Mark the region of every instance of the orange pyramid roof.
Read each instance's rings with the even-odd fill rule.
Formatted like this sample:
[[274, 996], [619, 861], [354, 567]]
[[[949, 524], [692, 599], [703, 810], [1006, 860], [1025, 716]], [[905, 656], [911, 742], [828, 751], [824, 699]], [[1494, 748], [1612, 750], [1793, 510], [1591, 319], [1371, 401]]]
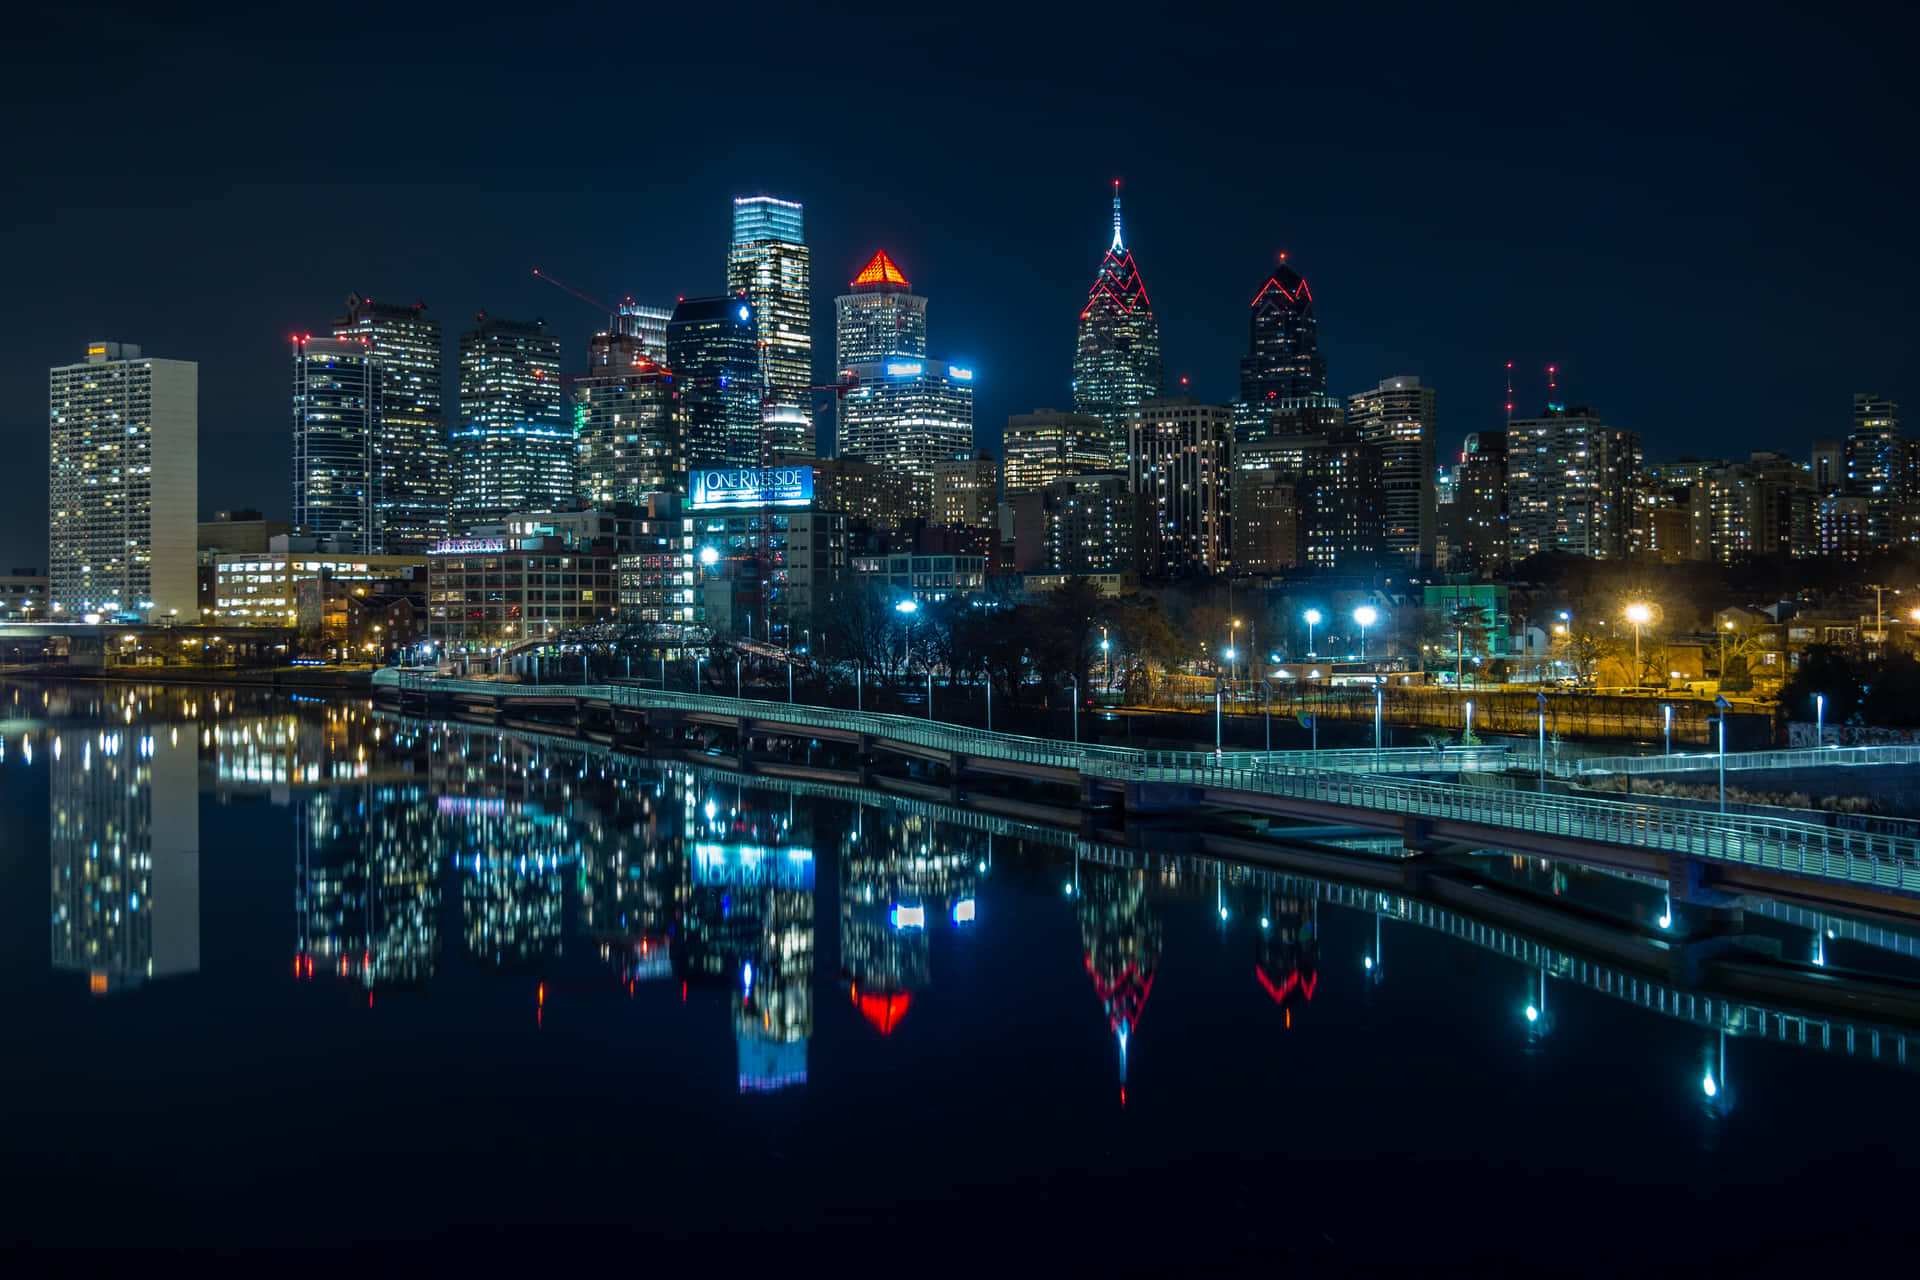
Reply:
[[907, 280], [896, 265], [884, 251], [880, 251], [867, 263], [851, 283], [855, 286], [869, 284], [892, 284], [904, 287], [910, 287]]

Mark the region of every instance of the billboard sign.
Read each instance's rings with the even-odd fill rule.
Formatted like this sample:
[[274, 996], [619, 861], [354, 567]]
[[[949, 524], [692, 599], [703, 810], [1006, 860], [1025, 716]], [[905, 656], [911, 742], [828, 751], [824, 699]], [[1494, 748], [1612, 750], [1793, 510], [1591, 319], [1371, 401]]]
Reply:
[[724, 508], [771, 506], [797, 507], [810, 505], [813, 500], [813, 469], [808, 465], [745, 469], [697, 466], [691, 473], [691, 507], [697, 511]]

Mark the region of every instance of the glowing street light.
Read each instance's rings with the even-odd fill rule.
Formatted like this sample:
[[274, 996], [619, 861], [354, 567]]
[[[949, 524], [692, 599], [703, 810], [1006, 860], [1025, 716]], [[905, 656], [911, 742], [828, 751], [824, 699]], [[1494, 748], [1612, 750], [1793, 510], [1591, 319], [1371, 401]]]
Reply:
[[1322, 613], [1317, 609], [1309, 608], [1303, 616], [1308, 628], [1308, 655], [1310, 659], [1316, 656], [1313, 638], [1314, 629], [1323, 619]]
[[1649, 605], [1637, 602], [1628, 605], [1625, 611], [1626, 618], [1633, 623], [1635, 630], [1635, 660], [1633, 676], [1634, 688], [1639, 689], [1641, 682], [1641, 639], [1643, 628], [1653, 620], [1653, 611]]
[[1378, 612], [1372, 605], [1362, 605], [1354, 611], [1353, 618], [1360, 628], [1360, 657], [1363, 662], [1366, 657], [1366, 634], [1367, 628], [1375, 623], [1379, 616]]

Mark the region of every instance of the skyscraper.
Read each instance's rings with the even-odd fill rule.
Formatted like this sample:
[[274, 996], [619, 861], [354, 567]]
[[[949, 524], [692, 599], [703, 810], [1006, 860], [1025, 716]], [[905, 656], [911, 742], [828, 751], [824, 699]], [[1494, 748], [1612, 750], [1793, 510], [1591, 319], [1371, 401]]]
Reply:
[[637, 502], [650, 492], [686, 493], [685, 410], [674, 374], [646, 357], [639, 337], [620, 333], [601, 333], [590, 341], [588, 372], [568, 379], [579, 449], [579, 486], [587, 502], [597, 508], [620, 502]]
[[631, 297], [627, 297], [617, 306], [616, 330], [637, 337], [647, 358], [657, 363], [669, 363], [666, 353], [667, 331], [673, 313], [671, 309], [636, 303]]
[[1138, 269], [1123, 240], [1118, 180], [1114, 183], [1112, 239], [1080, 314], [1073, 380], [1074, 410], [1099, 418], [1108, 428], [1110, 467], [1124, 466], [1130, 413], [1145, 401], [1160, 396], [1164, 385], [1158, 326]]
[[381, 365], [372, 425], [375, 516], [370, 551], [403, 554], [418, 553], [448, 532], [452, 483], [450, 452], [442, 405], [441, 335], [438, 320], [425, 316], [425, 304], [379, 304], [350, 293], [345, 314], [334, 319], [335, 338], [365, 341], [368, 351]]
[[734, 199], [732, 235], [727, 264], [727, 289], [730, 294], [744, 295], [752, 311], [771, 397], [768, 427], [770, 452], [776, 456], [814, 457], [816, 451], [809, 387], [813, 382], [812, 368], [809, 252], [803, 237], [803, 206], [797, 202], [756, 195]]
[[1916, 484], [1909, 443], [1902, 438], [1897, 404], [1877, 395], [1861, 393], [1853, 396], [1851, 431], [1844, 445], [1844, 494], [1866, 500], [1870, 514], [1870, 540], [1876, 547], [1907, 540], [1914, 504]]
[[738, 296], [681, 299], [666, 327], [666, 364], [677, 380], [686, 410], [686, 456], [689, 467], [720, 465], [742, 467], [757, 465], [760, 389], [755, 332], [750, 303]]
[[1435, 389], [1422, 386], [1418, 377], [1402, 376], [1382, 380], [1375, 390], [1349, 396], [1348, 421], [1361, 438], [1379, 451], [1382, 489], [1382, 550], [1387, 554], [1403, 557], [1412, 568], [1434, 568], [1436, 526], [1435, 451]]
[[382, 364], [371, 352], [368, 339], [315, 339], [308, 335], [293, 336], [293, 522], [312, 536], [334, 543], [337, 548], [365, 554], [380, 553], [378, 500], [379, 475], [375, 447], [376, 418], [382, 383]]
[[517, 322], [481, 313], [474, 328], [460, 334], [460, 426], [454, 437], [457, 473], [453, 507], [453, 527], [502, 522], [512, 515], [553, 509], [578, 497], [576, 430], [566, 410], [559, 341], [545, 332], [544, 321]]
[[1319, 352], [1315, 306], [1309, 283], [1286, 263], [1284, 254], [1257, 290], [1250, 307], [1248, 354], [1241, 360], [1241, 397], [1235, 411], [1236, 443], [1244, 450], [1257, 451], [1270, 438], [1333, 431], [1339, 425], [1338, 402], [1327, 394], [1326, 362]]
[[1139, 528], [1144, 573], [1154, 577], [1185, 577], [1225, 571], [1230, 548], [1229, 515], [1233, 444], [1230, 409], [1181, 398], [1150, 399], [1130, 412], [1129, 482], [1142, 507], [1144, 527]]
[[1640, 468], [1640, 434], [1605, 426], [1594, 408], [1549, 404], [1540, 419], [1512, 419], [1507, 428], [1507, 501], [1510, 556], [1515, 563], [1537, 553], [1548, 552], [1602, 559], [1626, 555], [1636, 476]]
[[50, 608], [56, 617], [74, 619], [90, 614], [190, 621], [197, 619], [197, 363], [142, 357], [140, 347], [130, 343], [92, 342], [83, 362], [49, 369]]
[[1504, 429], [1471, 433], [1466, 437], [1456, 495], [1462, 532], [1464, 564], [1486, 577], [1505, 569], [1510, 551], [1507, 461], [1508, 434]]
[[932, 479], [937, 465], [969, 455], [973, 447], [972, 370], [930, 358], [926, 352], [926, 299], [912, 293], [904, 275], [884, 252], [876, 253], [850, 284], [852, 292], [836, 299], [836, 370], [843, 377], [850, 373], [857, 382], [841, 399], [838, 408], [837, 454], [893, 467], [913, 477], [916, 515], [932, 518]]
[[996, 528], [1000, 489], [1000, 465], [988, 452], [982, 450], [935, 464], [933, 477], [931, 523], [937, 526], [960, 528]]

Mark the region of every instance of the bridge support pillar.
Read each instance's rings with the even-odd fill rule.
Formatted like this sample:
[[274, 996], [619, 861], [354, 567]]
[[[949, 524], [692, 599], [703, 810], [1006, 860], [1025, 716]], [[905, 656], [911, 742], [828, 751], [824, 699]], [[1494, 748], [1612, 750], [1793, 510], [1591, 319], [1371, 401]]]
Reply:
[[864, 787], [871, 787], [873, 779], [872, 763], [873, 755], [873, 739], [871, 734], [858, 734], [856, 746], [859, 784]]
[[753, 772], [752, 745], [752, 721], [746, 717], [739, 717], [736, 722], [737, 741], [736, 746], [736, 753], [742, 775]]
[[966, 764], [967, 758], [964, 754], [956, 752], [951, 755], [949, 762], [950, 781], [949, 790], [949, 803], [956, 805], [963, 803], [961, 780]]
[[1740, 895], [1715, 887], [1711, 879], [1711, 866], [1707, 863], [1676, 854], [1668, 857], [1669, 896], [1674, 903], [1719, 910], [1733, 908], [1739, 901]]

